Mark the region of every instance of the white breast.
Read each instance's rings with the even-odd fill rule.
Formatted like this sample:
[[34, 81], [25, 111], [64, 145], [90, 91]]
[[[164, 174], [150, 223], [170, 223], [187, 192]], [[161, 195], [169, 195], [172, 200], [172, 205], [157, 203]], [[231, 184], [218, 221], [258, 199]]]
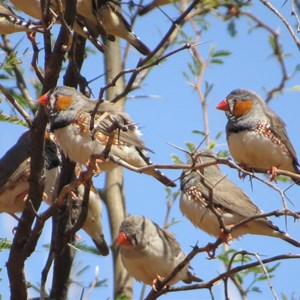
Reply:
[[77, 162], [81, 164], [86, 164], [89, 160], [91, 155], [101, 154], [105, 147], [99, 142], [96, 139], [92, 140], [90, 136], [86, 133], [82, 131], [78, 125], [74, 124], [71, 124], [66, 127], [54, 130], [54, 134], [62, 150], [66, 156], [73, 161]]
[[[148, 246], [142, 252], [134, 252], [134, 248], [132, 246], [128, 247], [121, 247], [121, 255], [122, 261], [129, 274], [134, 277], [138, 280], [148, 284], [152, 284], [154, 279], [159, 275], [165, 277], [173, 271], [173, 269], [186, 257], [182, 251], [177, 257], [173, 257], [170, 249], [164, 248], [161, 238], [157, 235], [157, 239], [153, 239], [149, 241]], [[186, 279], [186, 275], [188, 266], [186, 266], [182, 271], [178, 273], [174, 279], [170, 281], [170, 285], [174, 284], [180, 280]]]
[[256, 132], [252, 131], [244, 131], [236, 133], [231, 133], [228, 138], [228, 145], [232, 156], [237, 163], [244, 164], [249, 167], [255, 168], [268, 169], [274, 166], [282, 169], [294, 172], [294, 168], [292, 163], [292, 159], [282, 151], [280, 145], [274, 144], [271, 140]]

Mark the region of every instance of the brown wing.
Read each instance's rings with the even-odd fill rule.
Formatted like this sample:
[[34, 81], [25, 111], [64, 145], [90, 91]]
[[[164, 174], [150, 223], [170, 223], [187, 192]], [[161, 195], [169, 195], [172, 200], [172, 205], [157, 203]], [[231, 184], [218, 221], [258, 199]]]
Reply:
[[162, 235], [164, 239], [168, 242], [172, 252], [172, 254], [175, 258], [176, 257], [182, 252], [180, 245], [175, 238], [173, 234], [166, 230], [158, 226]]
[[[193, 171], [186, 175], [186, 178], [182, 179], [183, 185], [183, 189], [187, 189], [193, 185], [198, 187], [201, 193], [201, 196], [208, 201], [211, 195], [210, 188], [213, 188], [213, 200], [215, 205], [226, 210], [232, 211], [245, 217], [249, 217], [257, 214], [262, 212], [259, 209], [244, 192], [240, 188], [224, 175], [216, 165], [213, 165], [197, 171]], [[212, 158], [201, 156], [202, 161], [205, 162], [215, 160]], [[203, 176], [199, 175], [200, 171]]]
[[[97, 114], [95, 118], [95, 128], [100, 132], [105, 135], [109, 135], [110, 131], [115, 125], [120, 128], [116, 133], [116, 137], [119, 141], [128, 145], [134, 146], [141, 150], [145, 150], [150, 152], [154, 152], [145, 146], [143, 142], [140, 138], [140, 134], [138, 128], [130, 118], [129, 115], [123, 112], [118, 112], [113, 104], [108, 102], [104, 102], [100, 104]], [[95, 105], [95, 101], [89, 101], [91, 106], [85, 108], [86, 111], [92, 112]]]
[[292, 156], [295, 167], [300, 165], [299, 164], [296, 152], [292, 144], [291, 143], [286, 130], [285, 126], [286, 126], [282, 119], [276, 114], [268, 107], [266, 107], [266, 115], [267, 115], [271, 125], [271, 129], [272, 133], [282, 141], [286, 146], [291, 156]]

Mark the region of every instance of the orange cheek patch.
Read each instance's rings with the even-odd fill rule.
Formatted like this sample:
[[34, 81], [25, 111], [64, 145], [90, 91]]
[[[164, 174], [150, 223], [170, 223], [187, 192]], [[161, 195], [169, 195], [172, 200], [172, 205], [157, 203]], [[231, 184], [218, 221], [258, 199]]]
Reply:
[[55, 105], [55, 109], [56, 111], [60, 111], [65, 109], [69, 107], [71, 105], [72, 101], [72, 97], [70, 96], [59, 96], [56, 101]]
[[240, 101], [235, 104], [234, 109], [234, 115], [237, 117], [243, 116], [251, 110], [253, 106], [253, 101], [251, 100], [247, 100], [245, 101]]

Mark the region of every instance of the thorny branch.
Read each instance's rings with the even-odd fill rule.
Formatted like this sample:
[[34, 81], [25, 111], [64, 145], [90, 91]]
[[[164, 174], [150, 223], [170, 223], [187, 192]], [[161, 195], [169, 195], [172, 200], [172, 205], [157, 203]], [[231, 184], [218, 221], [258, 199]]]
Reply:
[[[260, 265], [261, 266], [273, 262], [281, 260], [290, 259], [300, 259], [300, 254], [282, 254], [265, 259], [235, 267], [224, 272], [206, 282], [197, 284], [189, 285], [178, 287], [172, 287], [167, 289], [163, 289], [156, 291], [152, 289], [146, 298], [146, 300], [153, 300], [166, 293], [182, 291], [194, 290], [203, 289], [207, 289], [211, 290], [214, 286], [224, 279], [229, 278], [234, 274]], [[207, 246], [200, 248], [197, 246], [195, 246], [182, 263], [177, 266], [181, 266], [182, 268], [188, 264], [193, 257], [199, 253], [206, 251]], [[249, 254], [246, 251], [245, 254]]]
[[[143, 66], [153, 58], [157, 53], [166, 43], [169, 45], [168, 42], [169, 39], [173, 33], [175, 31], [179, 28], [177, 27], [180, 26], [186, 17], [194, 8], [200, 1], [201, 0], [194, 0], [189, 6], [173, 23], [168, 31], [155, 48], [148, 56], [138, 62], [136, 69], [137, 71], [132, 73], [131, 77], [129, 79], [123, 92], [118, 95], [113, 99], [110, 101], [115, 102], [127, 95], [132, 89], [132, 88], [137, 76], [141, 70], [139, 68]], [[189, 47], [191, 47], [190, 44]]]
[[[130, 73], [137, 74], [141, 71], [145, 69], [151, 68], [152, 66], [157, 65], [162, 61], [171, 56], [177, 53], [186, 49], [188, 49], [192, 46], [188, 44], [185, 44], [185, 45], [175, 50], [168, 53], [163, 56], [156, 59], [152, 62], [146, 65], [143, 65], [139, 67], [132, 69], [124, 70], [118, 73], [108, 84], [101, 88], [99, 93], [98, 100], [92, 113], [91, 116], [90, 130], [93, 130], [94, 126], [94, 121], [95, 115], [96, 115], [100, 105], [104, 100], [103, 97], [106, 90], [113, 86], [115, 86], [116, 82], [123, 76]], [[120, 99], [119, 95], [114, 98], [114, 99], [110, 100], [110, 102], [114, 103], [116, 102]], [[128, 90], [124, 95], [128, 94]]]
[[279, 33], [274, 30], [269, 26], [263, 22], [258, 18], [251, 13], [252, 12], [244, 11], [244, 10], [239, 13], [242, 15], [244, 15], [255, 21], [257, 25], [258, 26], [265, 29], [272, 35], [274, 43], [273, 47], [274, 53], [274, 54], [277, 58], [279, 63], [282, 75], [279, 84], [267, 92], [266, 102], [268, 102], [273, 98], [276, 93], [282, 91], [286, 84], [286, 83], [290, 78], [287, 71], [284, 59], [284, 55], [282, 51], [281, 46], [279, 42]]
[[[291, 15], [295, 17], [297, 24], [297, 30], [298, 34], [300, 30], [300, 22], [299, 17], [296, 11], [295, 6], [295, 0], [291, 0]], [[300, 2], [296, 1], [296, 5], [298, 6], [298, 11], [299, 9], [299, 3]]]
[[[128, 164], [122, 160], [115, 156], [109, 153], [109, 159], [122, 166], [132, 171], [139, 173], [144, 173], [149, 170], [154, 169], [182, 170], [191, 169], [197, 169], [217, 164], [223, 164], [228, 166], [241, 172], [245, 175], [248, 175], [266, 184], [274, 189], [278, 192], [278, 189], [268, 181], [264, 180], [250, 171], [248, 171], [237, 165], [230, 159], [223, 159], [216, 156], [212, 156], [216, 161], [205, 162], [200, 164], [193, 165], [189, 164], [152, 164], [144, 167], [138, 168]], [[296, 180], [300, 180], [300, 175], [292, 172], [280, 169], [277, 169], [276, 175], [288, 176]], [[269, 174], [265, 169], [255, 169], [255, 172], [260, 173]]]
[[271, 11], [279, 17], [287, 28], [294, 40], [299, 50], [300, 50], [300, 42], [292, 27], [284, 16], [268, 1], [266, 0], [260, 0], [264, 5], [268, 7]]

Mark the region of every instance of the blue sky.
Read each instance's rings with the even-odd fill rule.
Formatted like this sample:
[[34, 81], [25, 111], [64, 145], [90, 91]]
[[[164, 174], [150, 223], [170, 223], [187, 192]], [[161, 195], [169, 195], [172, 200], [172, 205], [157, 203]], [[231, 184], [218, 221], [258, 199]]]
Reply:
[[[148, 147], [156, 152], [150, 156], [154, 163], [172, 163], [170, 155], [174, 153], [184, 159], [184, 155], [168, 144], [169, 142], [183, 148], [185, 143], [191, 141], [197, 144], [201, 141], [201, 137], [192, 133], [192, 130], [204, 130], [203, 126], [201, 106], [196, 93], [183, 76], [183, 71], [188, 72], [187, 63], [192, 61], [191, 52], [186, 50], [171, 57], [153, 69], [141, 88], [133, 92], [128, 96], [155, 95], [160, 98], [145, 97], [129, 99], [126, 105], [126, 110], [142, 129], [144, 141]], [[204, 80], [215, 85], [208, 99], [208, 113], [211, 138], [222, 132], [216, 148], [217, 151], [227, 149], [225, 131], [226, 118], [224, 113], [215, 109], [216, 105], [232, 90], [239, 87], [251, 89], [265, 97], [265, 89], [269, 89], [278, 84], [281, 75], [278, 64], [272, 56], [272, 52], [268, 42], [268, 36], [261, 28], [249, 33], [248, 19], [240, 18], [237, 23], [238, 34], [236, 38], [230, 38], [223, 22], [214, 17], [210, 17], [210, 29], [202, 34], [200, 42], [206, 42], [196, 47], [205, 59], [210, 48], [214, 47], [218, 50], [227, 50], [232, 52], [231, 56], [224, 58], [224, 65], [211, 65], [207, 68]], [[125, 171], [125, 187], [128, 213], [143, 215], [162, 225], [164, 220], [166, 210], [165, 189], [160, 183], [148, 176]], [[285, 121], [290, 139], [299, 155], [300, 149], [299, 131], [297, 124], [299, 113], [299, 93], [291, 89], [299, 84], [299, 74], [288, 82], [283, 94], [277, 96], [269, 105]], [[95, 265], [100, 265], [100, 279], [108, 278], [108, 287], [92, 291], [90, 299], [105, 299], [112, 296], [112, 258], [77, 253], [75, 271], [81, 266], [90, 265], [89, 270], [77, 280], [87, 283], [93, 279]], [[233, 249], [243, 249], [261, 254], [262, 258], [285, 253], [299, 253], [298, 249], [278, 239], [256, 236], [246, 236], [230, 244]], [[248, 194], [260, 208], [266, 212], [283, 208], [279, 195], [255, 180], [252, 189], [248, 180], [240, 180], [236, 172], [224, 166], [222, 170]], [[291, 53], [286, 58], [287, 68], [289, 75], [299, 62], [299, 51], [283, 24], [259, 2], [255, 1], [249, 10], [279, 32], [285, 53]], [[170, 228], [182, 246], [187, 254], [195, 244], [204, 245], [215, 240], [195, 227], [181, 215], [178, 200], [172, 209], [171, 216], [180, 222]], [[170, 21], [158, 10], [138, 19], [133, 30], [150, 48], [154, 48], [170, 25]], [[300, 295], [299, 279], [300, 273], [300, 260], [282, 261], [276, 273], [276, 277], [272, 279], [272, 284], [278, 295], [284, 294], [289, 298]], [[27, 279], [35, 284], [40, 280], [40, 273], [48, 253], [42, 246], [50, 241], [50, 224], [47, 225], [34, 254], [26, 261], [26, 271]], [[198, 255], [191, 263], [196, 274], [206, 281], [223, 271], [223, 265], [217, 260], [208, 260], [205, 253]], [[4, 136], [0, 148], [1, 157], [14, 143], [24, 129], [17, 126], [1, 123], [1, 131]], [[83, 70], [84, 75], [89, 79], [103, 72], [103, 60], [100, 53], [87, 57]], [[0, 279], [0, 289], [4, 299], [8, 299], [9, 291], [5, 267], [8, 251], [0, 253]], [[300, 240], [299, 224], [288, 218], [286, 229], [284, 218], [272, 218], [273, 222], [296, 239]], [[167, 295], [162, 299], [210, 299], [209, 292], [204, 290], [183, 293], [175, 293]], [[4, 214], [0, 216], [0, 237], [12, 238], [12, 230], [16, 223], [10, 216]], [[273, 299], [271, 291], [266, 282], [262, 282], [257, 285], [264, 292], [260, 294], [249, 294], [249, 299]], [[299, 187], [293, 186], [287, 193], [294, 205], [287, 204], [292, 210], [299, 211]], [[30, 79], [35, 75], [29, 71], [31, 48], [22, 59], [27, 69], [26, 79], [34, 98], [33, 90], [30, 86]], [[134, 67], [141, 55], [131, 47], [128, 67]], [[294, 19], [290, 15], [290, 7], [288, 2], [284, 7], [277, 7], [294, 24]], [[214, 290], [215, 299], [224, 299], [222, 282]], [[103, 217], [105, 236], [110, 241], [106, 212], [104, 208]], [[79, 299], [80, 290], [73, 285], [69, 299]], [[30, 45], [24, 37], [18, 49], [19, 55]], [[96, 96], [103, 82], [99, 79], [91, 85]], [[174, 19], [178, 14], [171, 6], [163, 8]], [[138, 299], [141, 285], [135, 281], [134, 299]], [[167, 171], [163, 171], [172, 178], [178, 178], [180, 171]], [[95, 179], [95, 184], [100, 187], [103, 185], [103, 174]], [[79, 232], [86, 243], [93, 245], [83, 231]], [[9, 111], [9, 107], [4, 101], [0, 103], [0, 109]], [[12, 39], [17, 42], [24, 34], [15, 34]], [[286, 188], [287, 184], [278, 184], [282, 188]], [[191, 33], [191, 28], [187, 26], [185, 30]], [[35, 294], [30, 290], [30, 296]], [[220, 246], [218, 253], [223, 250]]]

